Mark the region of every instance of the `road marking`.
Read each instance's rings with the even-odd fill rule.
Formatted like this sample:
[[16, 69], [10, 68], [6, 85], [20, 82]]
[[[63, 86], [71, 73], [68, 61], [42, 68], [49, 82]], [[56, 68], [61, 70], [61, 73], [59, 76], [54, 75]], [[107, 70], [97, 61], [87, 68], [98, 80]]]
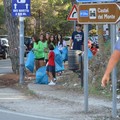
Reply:
[[46, 120], [61, 120], [63, 119], [54, 118], [42, 117], [43, 116], [30, 115], [16, 112], [13, 112], [5, 110], [0, 109], [0, 112], [11, 114], [17, 115], [21, 116], [28, 117], [36, 118]]

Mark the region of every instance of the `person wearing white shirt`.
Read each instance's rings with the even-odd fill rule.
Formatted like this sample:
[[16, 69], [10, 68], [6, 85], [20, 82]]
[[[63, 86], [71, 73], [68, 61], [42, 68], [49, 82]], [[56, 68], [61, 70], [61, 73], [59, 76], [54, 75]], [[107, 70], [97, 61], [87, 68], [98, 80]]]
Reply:
[[64, 41], [61, 34], [58, 34], [58, 39], [57, 37], [58, 41], [58, 48], [60, 51], [60, 53], [63, 49], [63, 48], [67, 46], [66, 43], [65, 39]]

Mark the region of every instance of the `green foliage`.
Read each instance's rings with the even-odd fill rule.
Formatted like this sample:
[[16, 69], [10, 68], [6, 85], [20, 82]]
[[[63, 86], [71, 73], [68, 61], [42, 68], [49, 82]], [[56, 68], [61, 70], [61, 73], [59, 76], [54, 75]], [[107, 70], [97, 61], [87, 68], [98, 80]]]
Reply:
[[5, 19], [4, 10], [4, 5], [3, 7], [1, 0], [0, 2], [0, 34], [6, 34], [7, 31], [6, 30], [4, 27], [5, 23]]
[[4, 24], [5, 22], [4, 10], [4, 6], [2, 5], [0, 5], [0, 26]]
[[[69, 0], [36, 0], [38, 1], [34, 0], [31, 0], [31, 12], [32, 16], [36, 21], [36, 25], [35, 29], [38, 34], [41, 31], [45, 32], [48, 31], [56, 34], [57, 33], [59, 32], [63, 34], [67, 34], [71, 33], [72, 29], [72, 23], [68, 21], [67, 20], [67, 16], [69, 13], [71, 6], [71, 1]], [[33, 33], [33, 28], [31, 30]], [[25, 29], [28, 31], [30, 30]]]
[[[42, 30], [44, 32], [48, 31], [52, 33], [57, 34], [58, 32], [63, 34], [64, 35], [70, 35], [73, 30], [73, 22], [67, 21], [67, 17], [72, 7], [71, 4], [71, 0], [31, 0], [31, 17], [26, 17], [25, 22], [25, 35], [30, 35], [34, 34], [34, 32], [39, 34]], [[0, 25], [1, 27], [4, 23], [5, 25], [4, 10], [3, 4], [0, 4]], [[0, 0], [0, 3], [2, 3], [2, 0]], [[36, 27], [35, 25], [32, 25], [36, 23]], [[35, 20], [35, 23], [32, 22]]]

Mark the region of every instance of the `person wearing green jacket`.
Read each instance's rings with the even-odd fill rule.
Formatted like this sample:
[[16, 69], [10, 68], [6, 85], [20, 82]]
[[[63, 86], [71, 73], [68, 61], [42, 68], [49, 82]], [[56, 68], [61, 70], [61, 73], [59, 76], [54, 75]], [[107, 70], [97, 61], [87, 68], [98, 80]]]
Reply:
[[43, 66], [44, 60], [44, 51], [43, 46], [42, 46], [40, 41], [37, 35], [34, 35], [33, 38], [34, 43], [33, 44], [33, 49], [32, 49], [34, 52], [35, 56], [35, 60], [36, 72], [38, 69], [39, 68], [42, 66]]
[[45, 50], [44, 48], [45, 56], [45, 61], [47, 64], [48, 60], [48, 52], [49, 54], [48, 42], [50, 39], [50, 33], [48, 32], [46, 32], [45, 37], [46, 37], [45, 40], [46, 38], [45, 43]]

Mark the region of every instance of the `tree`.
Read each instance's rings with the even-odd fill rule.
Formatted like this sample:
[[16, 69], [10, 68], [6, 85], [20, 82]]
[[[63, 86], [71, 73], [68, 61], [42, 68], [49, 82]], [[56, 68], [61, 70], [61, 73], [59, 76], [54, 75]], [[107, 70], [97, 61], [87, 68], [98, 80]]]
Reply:
[[34, 1], [36, 0], [31, 0], [31, 11], [32, 17], [34, 17], [36, 21], [36, 33], [40, 33], [38, 32], [42, 31], [46, 32], [47, 31], [54, 33], [58, 33], [60, 30], [60, 32], [65, 34], [66, 31], [67, 35], [71, 29], [72, 25], [70, 21], [69, 23], [67, 20], [67, 16], [69, 12], [69, 10], [71, 6], [71, 0], [58, 0], [60, 1], [56, 0], [40, 0]]
[[18, 18], [14, 17], [12, 17], [11, 12], [11, 0], [3, 0], [4, 6], [4, 10], [6, 22], [6, 27], [8, 31], [8, 38], [10, 47], [9, 49], [9, 53], [12, 65], [12, 68], [13, 72], [17, 74], [18, 72], [19, 74], [19, 46], [18, 48], [19, 44], [19, 37], [18, 22]]
[[0, 1], [0, 34], [4, 34], [6, 32], [5, 25], [5, 20], [4, 11], [4, 7], [1, 0]]

